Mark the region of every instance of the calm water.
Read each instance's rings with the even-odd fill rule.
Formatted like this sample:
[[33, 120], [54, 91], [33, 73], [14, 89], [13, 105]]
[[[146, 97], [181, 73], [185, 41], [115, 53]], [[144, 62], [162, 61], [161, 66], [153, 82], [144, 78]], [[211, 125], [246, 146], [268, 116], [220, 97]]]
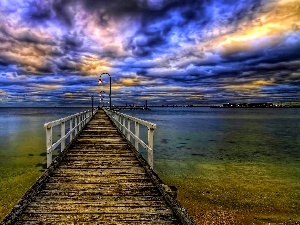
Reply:
[[261, 224], [270, 223], [279, 224], [284, 222], [293, 224], [300, 219], [300, 109], [250, 109], [182, 108], [154, 108], [150, 111], [125, 111], [129, 114], [156, 123], [158, 127], [155, 134], [154, 152], [155, 160], [154, 168], [160, 176], [167, 184], [176, 186], [179, 190], [179, 199], [200, 224]]
[[[154, 108], [150, 111], [123, 111], [130, 114], [157, 124], [154, 147], [155, 169], [164, 182], [170, 185], [175, 185], [178, 189], [178, 199], [189, 211], [199, 224], [221, 223], [236, 224], [294, 223], [300, 219], [300, 109], [227, 109], [205, 108]], [[45, 159], [45, 132], [42, 124], [84, 110], [76, 108], [0, 108], [0, 212], [2, 217], [15, 203], [42, 172], [44, 167]], [[13, 189], [15, 194], [10, 194]]]
[[158, 128], [155, 134], [155, 155], [157, 159], [165, 159], [184, 160], [195, 159], [198, 161], [217, 161], [228, 160], [238, 162], [276, 162], [280, 163], [293, 162], [299, 162], [300, 158], [300, 109], [226, 109], [204, 108], [154, 108], [150, 111], [124, 111], [124, 112], [157, 124]]

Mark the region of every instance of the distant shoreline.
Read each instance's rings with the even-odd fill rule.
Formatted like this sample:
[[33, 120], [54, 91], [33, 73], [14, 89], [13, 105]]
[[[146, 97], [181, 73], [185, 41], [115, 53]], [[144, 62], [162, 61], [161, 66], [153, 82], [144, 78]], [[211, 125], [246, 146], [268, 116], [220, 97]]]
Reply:
[[[174, 105], [176, 106], [170, 105], [165, 106], [159, 105], [161, 106], [157, 106], [153, 105], [155, 106], [148, 106], [147, 108], [194, 108], [219, 108], [234, 109], [253, 108], [266, 108], [268, 109], [272, 108], [272, 109], [276, 108], [280, 109], [281, 108], [300, 108], [300, 105], [290, 105], [270, 106], [229, 106], [227, 107], [216, 105]], [[87, 109], [92, 107], [90, 106], [0, 106], [0, 108], [87, 108]], [[131, 109], [137, 108], [139, 109], [145, 107], [145, 106], [128, 107], [128, 106], [119, 105], [117, 106], [113, 106], [113, 108], [133, 108]]]

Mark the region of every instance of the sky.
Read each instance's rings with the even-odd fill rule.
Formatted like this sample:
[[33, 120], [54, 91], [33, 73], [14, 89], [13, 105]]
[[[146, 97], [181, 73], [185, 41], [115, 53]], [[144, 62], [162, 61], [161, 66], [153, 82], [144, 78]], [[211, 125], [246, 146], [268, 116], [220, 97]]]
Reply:
[[98, 81], [101, 74], [108, 73], [112, 79], [112, 105], [136, 104], [143, 105], [147, 99], [149, 105], [160, 105], [189, 104], [199, 105], [247, 102], [282, 102], [299, 101], [300, 93], [300, 0], [295, 0], [109, 0], [0, 0], [0, 107], [11, 106], [82, 106], [91, 104], [91, 95], [95, 96], [94, 104], [100, 104], [101, 94], [106, 105], [109, 101], [109, 75], [102, 76], [103, 84], [99, 86]]

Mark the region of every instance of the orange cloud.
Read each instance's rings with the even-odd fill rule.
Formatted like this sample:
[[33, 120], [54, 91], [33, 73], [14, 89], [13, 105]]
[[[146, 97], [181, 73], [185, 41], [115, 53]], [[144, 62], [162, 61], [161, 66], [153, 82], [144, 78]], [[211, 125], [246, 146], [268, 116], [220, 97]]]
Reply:
[[6, 92], [2, 90], [0, 90], [0, 96], [7, 96], [7, 92]]
[[82, 61], [76, 67], [77, 70], [87, 75], [95, 75], [100, 74], [104, 72], [110, 72], [111, 69], [110, 64], [110, 63], [104, 60], [99, 58], [99, 57], [94, 55], [90, 55], [89, 57], [86, 56], [82, 57]]
[[121, 78], [118, 83], [119, 85], [124, 86], [135, 86], [141, 84], [146, 81], [149, 80], [145, 77], [136, 75], [133, 75], [133, 77]]
[[68, 98], [75, 98], [76, 96], [72, 93], [67, 92], [69, 93], [65, 93], [64, 92], [63, 97]]
[[259, 48], [271, 47], [280, 44], [284, 37], [284, 35], [291, 32], [291, 30], [300, 29], [300, 9], [298, 0], [279, 0], [275, 3], [269, 3], [266, 7], [267, 12], [259, 14], [251, 24], [240, 24], [240, 29], [236, 32], [230, 35], [230, 34], [217, 39], [214, 42], [218, 47], [221, 53], [228, 54], [236, 52], [240, 52], [254, 49]]
[[40, 88], [46, 91], [47, 90], [52, 90], [59, 89], [63, 86], [55, 84], [35, 84], [35, 86]]
[[232, 91], [236, 91], [251, 92], [259, 90], [264, 87], [270, 85], [274, 84], [274, 80], [254, 80], [256, 81], [247, 82], [236, 84], [229, 85], [225, 86], [225, 89], [228, 89]]

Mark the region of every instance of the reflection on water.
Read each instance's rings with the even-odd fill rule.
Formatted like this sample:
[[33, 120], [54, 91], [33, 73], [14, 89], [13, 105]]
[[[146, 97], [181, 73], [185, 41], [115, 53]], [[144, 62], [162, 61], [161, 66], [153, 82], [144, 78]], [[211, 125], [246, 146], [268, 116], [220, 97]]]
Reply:
[[230, 223], [252, 223], [257, 224], [271, 222], [277, 223], [284, 222], [289, 223], [300, 220], [300, 139], [299, 135], [300, 121], [300, 109], [222, 109], [200, 108], [154, 108], [150, 111], [126, 111], [126, 113], [134, 115], [157, 124], [154, 147], [155, 168], [159, 175], [170, 185], [176, 185], [179, 190], [179, 199], [193, 215], [199, 223], [204, 218], [207, 223], [226, 221]]

